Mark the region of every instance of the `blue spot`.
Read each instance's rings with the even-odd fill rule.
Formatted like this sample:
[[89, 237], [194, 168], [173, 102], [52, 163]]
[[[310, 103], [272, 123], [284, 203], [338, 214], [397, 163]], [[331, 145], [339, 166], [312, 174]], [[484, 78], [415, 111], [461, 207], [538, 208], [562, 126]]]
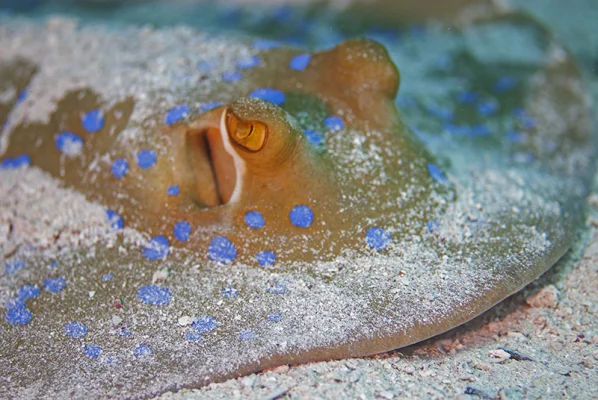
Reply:
[[65, 324], [63, 328], [63, 332], [67, 335], [73, 338], [81, 338], [87, 335], [88, 330], [87, 326], [79, 321], [70, 322]]
[[244, 59], [239, 60], [236, 64], [236, 67], [240, 69], [250, 69], [255, 67], [259, 65], [260, 63], [260, 58], [257, 56], [253, 55], [248, 57]]
[[444, 130], [450, 134], [458, 136], [470, 136], [471, 134], [471, 130], [469, 127], [461, 125], [457, 125], [450, 123], [444, 123], [442, 126]]
[[513, 110], [513, 114], [520, 124], [526, 129], [532, 129], [536, 127], [536, 121], [530, 116], [529, 115], [525, 109], [521, 108], [516, 108]]
[[432, 116], [446, 121], [454, 119], [453, 118], [453, 111], [449, 109], [433, 105], [428, 105], [426, 108], [427, 112]]
[[99, 108], [94, 110], [90, 111], [82, 116], [81, 122], [83, 126], [88, 132], [93, 133], [100, 131], [103, 128], [105, 120], [102, 112]]
[[56, 146], [58, 150], [69, 156], [74, 156], [79, 155], [81, 151], [83, 146], [83, 140], [79, 136], [74, 133], [70, 132], [63, 132], [56, 136], [55, 141]]
[[203, 316], [198, 318], [192, 323], [192, 327], [199, 333], [205, 333], [209, 332], [214, 329], [218, 326], [218, 324], [215, 319], [211, 316], [207, 315], [208, 316]]
[[271, 40], [261, 39], [257, 39], [252, 43], [252, 47], [260, 51], [269, 50], [275, 48], [280, 47], [280, 42], [275, 41]]
[[458, 94], [457, 98], [460, 103], [463, 104], [473, 104], [477, 101], [478, 97], [478, 95], [474, 92], [469, 91], [465, 91]]
[[114, 161], [111, 168], [112, 173], [115, 178], [120, 179], [124, 177], [128, 171], [129, 169], [129, 164], [127, 160], [122, 158]]
[[153, 305], [164, 306], [169, 304], [172, 298], [171, 292], [166, 288], [160, 286], [154, 285], [146, 285], [139, 288], [137, 292], [137, 298], [141, 301], [146, 304]]
[[5, 319], [8, 323], [15, 325], [21, 325], [28, 324], [32, 319], [32, 314], [23, 304], [19, 304], [13, 306], [8, 309]]
[[170, 196], [175, 196], [179, 195], [180, 191], [180, 187], [177, 185], [172, 185], [167, 188], [167, 195]]
[[260, 212], [256, 211], [250, 211], [245, 214], [244, 219], [245, 224], [249, 227], [255, 229], [259, 229], [264, 227], [265, 225], [265, 220], [263, 216]]
[[526, 141], [526, 135], [520, 132], [515, 131], [511, 131], [507, 133], [507, 140], [512, 143], [522, 143]]
[[448, 179], [446, 177], [442, 171], [435, 165], [431, 163], [428, 163], [427, 166], [428, 171], [430, 175], [437, 183], [445, 185], [449, 183]]
[[57, 261], [53, 261], [50, 265], [51, 268], [56, 268], [58, 265]]
[[148, 243], [144, 248], [142, 253], [145, 258], [152, 260], [157, 260], [161, 259], [165, 257], [169, 254], [170, 248], [168, 239], [165, 236], [159, 235], [150, 239]]
[[200, 334], [202, 333], [194, 332], [187, 332], [185, 335], [185, 340], [193, 342], [197, 342], [202, 340], [203, 338], [204, 337]]
[[307, 130], [303, 131], [309, 143], [315, 146], [318, 146], [322, 144], [324, 140], [322, 136], [317, 132], [312, 130], [307, 129]]
[[291, 223], [295, 226], [302, 228], [307, 228], [311, 226], [313, 222], [314, 218], [314, 214], [310, 207], [303, 205], [297, 205], [290, 211], [289, 216]]
[[399, 95], [396, 102], [397, 104], [400, 108], [409, 109], [415, 108], [417, 105], [417, 103], [415, 99], [409, 96], [407, 96], [403, 95], [403, 96]]
[[23, 102], [27, 97], [28, 93], [27, 89], [25, 89], [19, 93], [17, 97], [16, 103], [19, 104]]
[[498, 110], [498, 103], [494, 101], [485, 101], [487, 102], [480, 103], [477, 108], [479, 114], [483, 115], [484, 116], [489, 116], [495, 114]]
[[236, 82], [242, 79], [243, 76], [241, 72], [236, 71], [234, 72], [227, 72], [222, 74], [222, 78], [224, 81], [231, 82]]
[[189, 114], [190, 110], [189, 106], [183, 104], [174, 107], [168, 110], [165, 116], [165, 123], [169, 126], [175, 124], [183, 119]]
[[268, 315], [267, 317], [268, 321], [275, 323], [277, 323], [281, 321], [282, 319], [282, 314], [280, 313], [275, 313], [277, 314]]
[[92, 359], [97, 359], [101, 355], [102, 349], [103, 348], [98, 345], [92, 344], [88, 344], [84, 346], [83, 353], [88, 357]]
[[486, 125], [482, 124], [477, 124], [471, 127], [471, 135], [475, 137], [484, 136], [488, 136], [490, 135], [490, 131], [488, 127]]
[[108, 274], [103, 275], [101, 280], [103, 281], [101, 282], [106, 282], [113, 279], [113, 274], [111, 273], [106, 273]]
[[66, 285], [66, 280], [62, 277], [58, 277], [56, 278], [49, 278], [44, 281], [44, 287], [46, 291], [53, 293], [57, 293], [64, 289]]
[[154, 166], [157, 161], [157, 154], [156, 152], [152, 150], [148, 150], [144, 149], [139, 152], [137, 156], [137, 163], [140, 168], [144, 169], [148, 169]]
[[281, 295], [285, 294], [288, 290], [288, 283], [286, 282], [281, 282], [283, 283], [276, 282], [273, 286], [266, 289], [266, 292], [272, 294]]
[[276, 256], [274, 252], [272, 251], [263, 251], [256, 254], [255, 253], [255, 257], [261, 267], [268, 267], [273, 266], [276, 260]]
[[344, 127], [344, 121], [338, 116], [329, 116], [324, 119], [324, 125], [329, 129], [333, 131], [338, 131], [343, 129]]
[[381, 250], [386, 249], [391, 239], [390, 234], [385, 230], [381, 228], [376, 227], [372, 227], [367, 231], [366, 236], [366, 241], [368, 245], [371, 248], [375, 250]]
[[530, 153], [520, 152], [518, 152], [513, 155], [513, 159], [516, 163], [525, 164], [532, 164], [535, 159], [534, 155]]
[[515, 78], [510, 76], [503, 76], [498, 79], [495, 84], [494, 89], [497, 93], [503, 93], [514, 88], [517, 84], [517, 82]]
[[8, 158], [4, 160], [0, 163], [0, 169], [16, 169], [25, 166], [29, 166], [31, 163], [31, 159], [29, 155], [25, 154], [20, 155], [13, 158]]
[[308, 65], [311, 59], [311, 55], [307, 53], [303, 54], [301, 54], [296, 56], [291, 59], [290, 64], [290, 68], [297, 71], [303, 71]]
[[137, 357], [142, 357], [151, 356], [153, 353], [152, 349], [147, 345], [143, 344], [139, 344], [133, 351], [134, 355]]
[[250, 330], [247, 330], [242, 332], [239, 335], [239, 339], [245, 341], [249, 341], [255, 338], [255, 334], [254, 332]]
[[429, 232], [432, 233], [437, 232], [440, 227], [440, 223], [436, 220], [429, 220], [426, 224], [426, 226]]
[[182, 221], [177, 223], [174, 227], [174, 235], [176, 239], [182, 242], [184, 242], [188, 240], [190, 236], [191, 232], [191, 226], [188, 222], [184, 221]]
[[40, 288], [35, 285], [31, 284], [21, 286], [18, 290], [16, 295], [18, 299], [23, 300], [35, 298], [39, 295], [41, 291]]
[[221, 102], [208, 102], [210, 103], [205, 103], [200, 106], [199, 108], [200, 112], [207, 112], [224, 104]]
[[24, 260], [20, 259], [14, 259], [7, 262], [5, 267], [5, 271], [7, 275], [12, 275], [24, 268], [25, 268], [26, 264]]
[[119, 229], [123, 229], [124, 225], [124, 220], [122, 216], [113, 210], [109, 209], [106, 210], [106, 215], [111, 228], [121, 230]]
[[283, 92], [275, 89], [269, 88], [261, 88], [253, 91], [249, 94], [249, 97], [254, 98], [260, 99], [272, 103], [276, 105], [280, 105], [284, 103], [286, 98]]
[[238, 295], [239, 291], [231, 286], [227, 286], [221, 289], [221, 295], [226, 298], [230, 298], [234, 297]]
[[130, 329], [125, 326], [122, 326], [117, 329], [117, 334], [121, 337], [127, 337], [131, 336], [132, 333]]
[[221, 236], [216, 236], [210, 243], [208, 249], [208, 256], [210, 260], [220, 263], [225, 264], [229, 264], [236, 258], [237, 254], [237, 249], [231, 241], [225, 237]]

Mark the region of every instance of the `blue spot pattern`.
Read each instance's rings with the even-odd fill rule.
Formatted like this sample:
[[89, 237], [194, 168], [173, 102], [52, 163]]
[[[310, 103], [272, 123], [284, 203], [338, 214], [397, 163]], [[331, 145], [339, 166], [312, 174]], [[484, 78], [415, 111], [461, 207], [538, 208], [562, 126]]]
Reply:
[[281, 91], [276, 89], [268, 88], [260, 88], [253, 91], [249, 94], [249, 97], [263, 100], [272, 103], [276, 105], [281, 105], [285, 102], [286, 98], [285, 94]]
[[495, 92], [499, 93], [499, 94], [503, 93], [512, 89], [517, 85], [517, 81], [514, 77], [508, 76], [503, 76], [498, 79], [495, 84], [494, 88]]
[[273, 40], [260, 39], [256, 39], [252, 44], [252, 47], [257, 50], [261, 51], [268, 50], [275, 48], [280, 47], [281, 43]]
[[32, 319], [32, 313], [27, 309], [23, 303], [19, 303], [21, 304], [16, 304], [10, 307], [7, 312], [5, 317], [5, 321], [13, 325], [24, 325], [29, 323]]
[[180, 241], [183, 242], [187, 241], [189, 239], [191, 232], [191, 226], [188, 222], [184, 221], [182, 221], [175, 224], [173, 231], [175, 238]]
[[41, 292], [40, 288], [35, 285], [31, 284], [28, 284], [21, 286], [18, 290], [16, 295], [18, 299], [23, 300], [36, 298], [40, 293]]
[[179, 195], [180, 191], [180, 187], [177, 185], [172, 185], [167, 188], [167, 195], [170, 196], [175, 196]]
[[267, 316], [267, 320], [271, 322], [276, 323], [280, 322], [282, 319], [282, 314], [280, 313], [275, 313], [277, 314], [272, 314]]
[[57, 277], [55, 278], [49, 278], [44, 281], [44, 287], [46, 291], [53, 293], [57, 293], [63, 290], [67, 283], [65, 279], [62, 277]]
[[429, 220], [426, 224], [427, 230], [431, 233], [437, 232], [440, 227], [440, 223], [436, 220]]
[[290, 68], [297, 71], [302, 71], [306, 69], [311, 59], [311, 55], [307, 53], [303, 54], [301, 54], [296, 56], [291, 59], [290, 64]]
[[262, 251], [255, 254], [255, 257], [260, 266], [265, 267], [269, 267], [273, 266], [276, 260], [276, 256], [274, 252], [272, 251]]
[[136, 346], [133, 352], [136, 357], [144, 357], [151, 356], [153, 353], [152, 349], [147, 345], [143, 344], [139, 344], [141, 345]]
[[211, 102], [200, 105], [199, 109], [201, 113], [206, 112], [223, 105], [223, 103], [221, 102]]
[[106, 282], [111, 280], [113, 279], [113, 275], [112, 273], [108, 273], [103, 275], [101, 280], [103, 281], [101, 282]]
[[167, 111], [165, 118], [165, 123], [169, 126], [175, 124], [183, 119], [189, 114], [190, 110], [189, 105], [183, 104], [174, 107]]
[[458, 94], [457, 98], [460, 104], [472, 104], [476, 103], [478, 99], [478, 95], [474, 92], [469, 91], [465, 91]]
[[250, 69], [255, 67], [259, 65], [260, 63], [260, 58], [257, 56], [253, 55], [246, 58], [240, 60], [236, 62], [236, 67], [240, 69]]
[[324, 119], [324, 123], [325, 127], [332, 131], [338, 131], [343, 129], [344, 127], [344, 122], [341, 117], [337, 116], [329, 116]]
[[234, 297], [238, 295], [239, 291], [231, 286], [227, 286], [221, 289], [221, 295], [226, 298], [230, 298]]
[[130, 329], [125, 326], [122, 326], [117, 329], [117, 334], [121, 337], [128, 337], [132, 335], [132, 333]]
[[124, 177], [127, 173], [129, 169], [129, 164], [127, 160], [122, 158], [116, 160], [112, 163], [111, 170], [112, 174], [115, 178], [120, 179]]
[[14, 259], [9, 261], [8, 261], [5, 266], [5, 271], [7, 275], [12, 275], [16, 273], [20, 270], [24, 268], [25, 268], [26, 264], [24, 260], [20, 259]]
[[0, 162], [0, 169], [16, 169], [22, 167], [31, 165], [31, 159], [29, 155], [25, 154], [20, 155], [13, 158], [8, 158]]
[[266, 292], [272, 294], [280, 295], [285, 294], [288, 290], [288, 283], [286, 282], [275, 282], [273, 286], [266, 289]]
[[516, 108], [513, 110], [513, 114], [517, 120], [519, 124], [521, 124], [524, 129], [532, 129], [536, 127], [536, 121], [529, 115], [525, 109], [521, 108]]
[[84, 346], [83, 353], [88, 357], [92, 359], [96, 359], [100, 357], [102, 351], [102, 347], [98, 345], [92, 344], [88, 344]]
[[105, 121], [104, 115], [100, 109], [96, 109], [91, 111], [90, 111], [83, 115], [81, 119], [81, 122], [85, 130], [91, 133], [95, 133], [99, 131], [103, 128]]
[[237, 255], [237, 249], [231, 241], [225, 237], [221, 236], [216, 236], [210, 243], [208, 249], [208, 256], [210, 260], [220, 263], [224, 264], [228, 264], [233, 262]]
[[314, 214], [310, 207], [303, 205], [297, 205], [290, 211], [289, 216], [291, 222], [294, 226], [302, 228], [307, 228], [311, 226], [314, 220]]
[[137, 156], [137, 163], [140, 168], [144, 169], [148, 169], [152, 167], [156, 164], [157, 160], [157, 154], [155, 151], [151, 150], [144, 149], [139, 152]]
[[507, 134], [507, 140], [512, 143], [522, 143], [526, 141], [527, 140], [526, 135], [520, 132], [516, 131], [509, 131]]
[[323, 144], [323, 138], [318, 132], [311, 130], [308, 129], [304, 131], [304, 133], [309, 143], [315, 146], [319, 146], [319, 145]]
[[170, 291], [166, 288], [160, 286], [154, 285], [146, 285], [139, 288], [137, 292], [137, 298], [141, 301], [146, 304], [152, 305], [165, 306], [169, 304], [172, 299], [172, 295]]
[[372, 227], [367, 231], [366, 236], [366, 242], [371, 249], [378, 250], [383, 250], [387, 248], [391, 240], [390, 234], [385, 230], [381, 228], [377, 227]]
[[17, 97], [16, 102], [18, 104], [22, 103], [27, 97], [28, 95], [28, 90], [26, 89], [19, 93]]
[[440, 184], [445, 185], [449, 183], [448, 179], [446, 177], [442, 171], [434, 164], [428, 162], [427, 167], [428, 171], [433, 180]]
[[442, 120], [448, 121], [453, 119], [453, 111], [449, 109], [440, 107], [435, 105], [428, 105], [426, 108], [427, 112], [432, 116]]
[[193, 342], [197, 342], [202, 340], [203, 338], [204, 337], [200, 334], [202, 333], [194, 332], [187, 332], [185, 335], [185, 340]]
[[197, 318], [192, 324], [193, 329], [199, 333], [206, 333], [211, 331], [217, 327], [219, 323], [211, 316], [208, 315]]
[[236, 82], [242, 79], [243, 76], [242, 73], [238, 72], [239, 71], [235, 71], [233, 72], [227, 72], [222, 74], [222, 79], [227, 82]]
[[479, 104], [477, 109], [479, 114], [480, 114], [484, 116], [489, 116], [495, 114], [498, 110], [498, 103], [494, 101], [487, 101]]
[[106, 212], [106, 216], [111, 228], [116, 229], [123, 229], [124, 227], [124, 220], [122, 216], [113, 210], [107, 208]]
[[244, 219], [245, 224], [249, 227], [253, 229], [259, 229], [264, 227], [265, 225], [265, 220], [263, 216], [260, 212], [256, 211], [250, 211], [245, 214]]
[[87, 335], [88, 329], [86, 325], [79, 321], [74, 321], [65, 324], [63, 328], [63, 332], [67, 335], [73, 338], [81, 338]]
[[142, 255], [146, 258], [150, 260], [158, 260], [163, 258], [167, 256], [170, 252], [170, 248], [168, 239], [165, 236], [159, 235], [150, 239], [149, 241], [143, 250]]
[[75, 156], [79, 154], [83, 146], [83, 141], [81, 137], [74, 133], [70, 132], [63, 132], [56, 136], [55, 143], [58, 150], [65, 154], [69, 156]]
[[243, 341], [249, 341], [254, 339], [255, 335], [255, 333], [251, 330], [247, 330], [242, 332], [239, 334], [239, 339]]

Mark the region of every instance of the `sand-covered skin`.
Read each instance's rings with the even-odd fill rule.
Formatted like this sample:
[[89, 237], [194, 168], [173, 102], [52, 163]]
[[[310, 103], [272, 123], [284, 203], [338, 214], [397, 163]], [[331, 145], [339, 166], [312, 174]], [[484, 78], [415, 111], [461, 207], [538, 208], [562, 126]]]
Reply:
[[[482, 145], [460, 139], [449, 142], [447, 133], [435, 137], [433, 123], [415, 115], [431, 148], [447, 159], [448, 179], [459, 189], [456, 201], [447, 203], [447, 213], [435, 216], [438, 226], [431, 228], [406, 224], [412, 233], [408, 240], [394, 243], [389, 256], [351, 257], [274, 273], [246, 265], [221, 266], [199, 263], [193, 251], [176, 250], [164, 263], [149, 264], [140, 256], [137, 239], [142, 233], [125, 231], [114, 244], [114, 233], [98, 220], [99, 230], [84, 231], [101, 216], [101, 205], [88, 202], [36, 170], [2, 171], [3, 216], [8, 245], [3, 248], [4, 256], [27, 256], [27, 266], [14, 277], [2, 280], [2, 300], [9, 300], [19, 285], [30, 281], [41, 287], [46, 277], [65, 276], [68, 286], [63, 292], [51, 294], [46, 291], [27, 303], [35, 318], [25, 328], [3, 325], [2, 346], [8, 355], [2, 370], [12, 379], [4, 389], [24, 398], [38, 394], [61, 396], [76, 390], [73, 395], [147, 395], [185, 386], [200, 386], [208, 381], [288, 362], [366, 354], [408, 344], [470, 319], [550, 266], [567, 249], [581, 214], [582, 199], [588, 183], [584, 177], [567, 176], [578, 164], [591, 168], [591, 148], [576, 148], [576, 140], [566, 138], [555, 145], [564, 151], [556, 155], [541, 146], [544, 131], [523, 150], [534, 153], [542, 168], [524, 168], [526, 152], [515, 153], [513, 160], [503, 146], [483, 157], [464, 158], [458, 154], [475, 154]], [[52, 75], [52, 66], [62, 64], [77, 45], [84, 60], [87, 43], [104, 43], [116, 55], [138, 54], [129, 45], [149, 34], [148, 43], [162, 42], [184, 47], [171, 36], [180, 34], [194, 46], [202, 46], [195, 32], [178, 29], [149, 32], [132, 30], [119, 36], [122, 44], [112, 43], [116, 36], [100, 29], [83, 31], [83, 39], [73, 37], [72, 21], [53, 21], [47, 26], [36, 26], [26, 21], [5, 24], [3, 55], [8, 60], [23, 52], [36, 61], [48, 36], [55, 46], [48, 69], [39, 75], [47, 79], [78, 71], [69, 63]], [[32, 120], [42, 120], [52, 108], [52, 94], [72, 88], [67, 78], [64, 87], [41, 80], [32, 85], [29, 98], [10, 120], [23, 121], [25, 107], [31, 110]], [[554, 69], [533, 74], [522, 101], [533, 109], [554, 111], [554, 98], [533, 91]], [[173, 302], [164, 308], [141, 303], [136, 295], [140, 286], [156, 282], [172, 290]], [[253, 395], [277, 397], [295, 388], [298, 396], [317, 396], [292, 383], [294, 373], [311, 374], [314, 365], [294, 368], [276, 382], [277, 388]], [[430, 373], [452, 372], [441, 359], [421, 369], [409, 369], [410, 359], [397, 361], [395, 371], [388, 358], [390, 382], [394, 373], [430, 379]], [[575, 100], [567, 120], [582, 132], [588, 129], [582, 93], [575, 77], [567, 86]], [[191, 319], [212, 314], [220, 325], [198, 342], [185, 339]], [[52, 241], [61, 230], [60, 224], [46, 224], [33, 238], [28, 233], [31, 225], [52, 207], [58, 221], [67, 215], [75, 229]], [[340, 382], [351, 379], [359, 388], [359, 373], [371, 360], [322, 364], [323, 372], [334, 365]], [[250, 377], [202, 390], [214, 390], [215, 396], [228, 397], [236, 391], [262, 390]], [[431, 88], [439, 81], [451, 92], [460, 86], [441, 76], [424, 58], [428, 52], [411, 56], [422, 61]], [[101, 73], [85, 82], [115, 101], [124, 94], [120, 85], [103, 82]], [[441, 39], [441, 30], [431, 28], [431, 42], [469, 48], [480, 64], [489, 60], [459, 38]], [[65, 324], [75, 319], [83, 321], [89, 329], [84, 339], [68, 338], [63, 332]], [[164, 108], [176, 101], [177, 91], [172, 89], [171, 81], [156, 83], [161, 100], [174, 96]], [[559, 66], [559, 47], [555, 44], [539, 52], [552, 67]], [[140, 76], [125, 68], [115, 71], [150, 86], [154, 70]], [[83, 344], [102, 345], [100, 358], [91, 360], [83, 354]], [[516, 62], [533, 63], [524, 47], [514, 52]], [[478, 351], [492, 352], [488, 360], [504, 358], [505, 351], [493, 346]], [[27, 355], [35, 353], [40, 378], [30, 372]], [[180, 55], [174, 51], [157, 62], [158, 70]], [[151, 100], [139, 107], [143, 114], [162, 103]], [[419, 100], [424, 104], [442, 93], [424, 92]], [[549, 292], [542, 299], [531, 304], [555, 304]], [[70, 252], [80, 227], [84, 229], [81, 242]], [[549, 127], [552, 120], [539, 118], [540, 129]], [[515, 348], [515, 335], [510, 335], [504, 343]], [[124, 89], [137, 94], [144, 91], [133, 85]], [[456, 346], [453, 342], [442, 345], [445, 352]], [[132, 331], [131, 337], [121, 335], [123, 327]], [[417, 94], [406, 79], [407, 93]], [[47, 265], [55, 258], [60, 264], [55, 268]], [[148, 345], [154, 353], [150, 356], [141, 345]], [[416, 61], [404, 69], [418, 70]], [[32, 203], [17, 201], [26, 194]], [[385, 386], [383, 397], [394, 396]], [[228, 42], [213, 51], [224, 52]], [[417, 53], [416, 49], [405, 48], [403, 53]], [[261, 374], [260, 381], [277, 373]], [[289, 382], [287, 387], [279, 387], [278, 382]], [[423, 82], [413, 77], [413, 86]], [[499, 119], [488, 122], [494, 128]], [[488, 386], [478, 390], [499, 390]]]

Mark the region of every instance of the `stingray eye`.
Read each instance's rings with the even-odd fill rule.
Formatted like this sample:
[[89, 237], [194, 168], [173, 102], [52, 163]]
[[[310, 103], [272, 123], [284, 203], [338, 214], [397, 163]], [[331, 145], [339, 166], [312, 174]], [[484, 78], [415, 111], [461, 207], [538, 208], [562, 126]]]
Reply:
[[268, 134], [268, 128], [264, 123], [257, 121], [247, 121], [242, 119], [235, 115], [232, 111], [228, 110], [226, 117], [226, 126], [230, 139], [240, 146], [249, 151], [256, 152], [262, 149], [266, 142]]

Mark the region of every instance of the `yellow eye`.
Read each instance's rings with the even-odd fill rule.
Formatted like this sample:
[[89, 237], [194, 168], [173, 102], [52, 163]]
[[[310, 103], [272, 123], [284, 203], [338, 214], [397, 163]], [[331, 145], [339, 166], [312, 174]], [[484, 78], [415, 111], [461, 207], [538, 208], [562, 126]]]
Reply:
[[236, 116], [232, 111], [228, 110], [226, 117], [226, 126], [230, 139], [240, 146], [244, 147], [248, 151], [256, 152], [262, 149], [266, 142], [268, 134], [268, 128], [264, 123], [257, 121], [246, 121]]

